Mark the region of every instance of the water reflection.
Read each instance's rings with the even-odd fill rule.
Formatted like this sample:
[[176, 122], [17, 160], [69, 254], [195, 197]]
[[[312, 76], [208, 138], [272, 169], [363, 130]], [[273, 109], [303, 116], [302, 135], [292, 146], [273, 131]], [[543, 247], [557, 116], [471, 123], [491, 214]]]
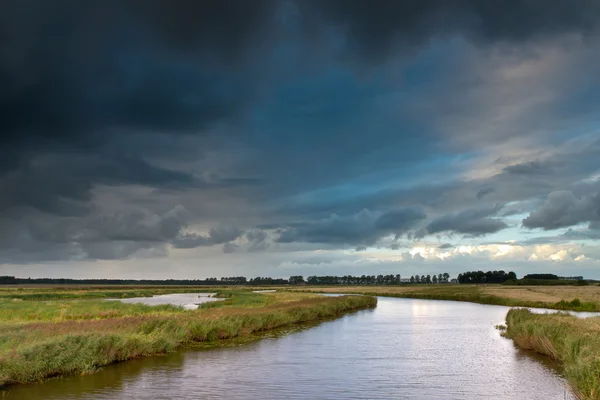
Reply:
[[503, 322], [508, 308], [457, 302], [380, 298], [377, 309], [358, 312], [284, 337], [268, 338], [248, 345], [180, 352], [168, 356], [137, 360], [109, 367], [96, 375], [58, 379], [43, 384], [13, 387], [6, 399], [331, 399], [565, 399], [565, 383], [553, 366], [517, 349], [510, 340], [502, 338], [494, 326]]
[[176, 294], [155, 295], [151, 297], [140, 297], [121, 299], [109, 299], [106, 301], [120, 301], [124, 303], [140, 303], [148, 305], [170, 305], [181, 306], [187, 309], [197, 309], [199, 305], [203, 303], [222, 300], [223, 299], [213, 298], [211, 293], [178, 293]]

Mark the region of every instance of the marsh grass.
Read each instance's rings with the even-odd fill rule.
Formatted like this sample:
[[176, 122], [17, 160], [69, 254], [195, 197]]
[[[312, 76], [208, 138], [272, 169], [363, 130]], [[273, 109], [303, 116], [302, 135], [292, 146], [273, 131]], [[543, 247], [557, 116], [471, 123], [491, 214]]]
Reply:
[[582, 400], [595, 400], [600, 399], [600, 317], [586, 318], [577, 318], [566, 313], [538, 314], [533, 313], [526, 309], [513, 309], [508, 312], [506, 319], [507, 328], [503, 335], [513, 339], [521, 348], [534, 350], [560, 362], [564, 368], [564, 374], [570, 383], [576, 395]]
[[213, 287], [200, 287], [188, 288], [166, 287], [132, 288], [125, 289], [93, 288], [73, 287], [75, 288], [0, 288], [0, 299], [39, 300], [57, 300], [80, 299], [98, 299], [119, 298], [150, 297], [156, 295], [178, 293], [195, 293], [214, 292], [217, 290]]
[[[560, 310], [583, 311], [600, 311], [600, 289], [596, 287], [584, 288], [578, 290], [572, 287], [546, 289], [495, 285], [411, 285], [390, 287], [386, 286], [377, 287], [361, 286], [329, 287], [307, 287], [299, 290], [308, 292], [354, 293], [373, 296], [438, 300], [450, 300], [492, 305], [500, 305], [512, 307], [521, 307], [544, 308]], [[587, 300], [582, 300], [578, 297], [572, 298], [575, 294]], [[565, 301], [564, 297], [570, 299]]]
[[260, 294], [243, 291], [223, 292], [217, 296], [224, 298], [222, 302], [208, 303], [197, 310], [184, 311], [181, 307], [163, 306], [150, 306], [93, 300], [16, 301], [5, 299], [0, 301], [0, 386], [15, 383], [35, 382], [53, 376], [77, 373], [91, 373], [105, 365], [129, 359], [170, 352], [182, 346], [225, 339], [242, 337], [253, 333], [310, 321], [315, 321], [335, 317], [349, 311], [376, 306], [376, 298], [362, 296], [324, 297], [307, 294]]

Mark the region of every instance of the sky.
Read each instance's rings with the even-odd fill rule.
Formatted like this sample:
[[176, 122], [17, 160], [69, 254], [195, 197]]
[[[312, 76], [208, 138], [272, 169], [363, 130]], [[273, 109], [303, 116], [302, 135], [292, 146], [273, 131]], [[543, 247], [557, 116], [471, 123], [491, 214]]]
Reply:
[[505, 1], [209, 0], [203, 1], [113, 0], [3, 0], [0, 6], [0, 274], [28, 277], [175, 279], [232, 276], [348, 275], [458, 273], [470, 270], [504, 270], [518, 273], [552, 273], [600, 278], [600, 0], [509, 0]]

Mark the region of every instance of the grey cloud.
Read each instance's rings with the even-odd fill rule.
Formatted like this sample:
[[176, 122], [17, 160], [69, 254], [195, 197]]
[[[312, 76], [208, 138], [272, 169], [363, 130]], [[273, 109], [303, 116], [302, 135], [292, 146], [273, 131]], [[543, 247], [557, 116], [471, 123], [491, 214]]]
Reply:
[[552, 166], [546, 164], [539, 161], [532, 161], [508, 166], [504, 168], [504, 172], [505, 172], [511, 175], [545, 175], [549, 174], [553, 172]]
[[223, 252], [227, 254], [229, 254], [233, 253], [237, 250], [239, 246], [236, 244], [232, 242], [228, 242], [223, 245]]
[[248, 248], [248, 252], [258, 252], [266, 250], [269, 247], [268, 236], [266, 232], [258, 229], [256, 229], [246, 232], [246, 237], [250, 244]]
[[440, 249], [447, 249], [454, 248], [455, 246], [449, 243], [445, 243], [437, 247]]
[[478, 200], [480, 200], [485, 196], [494, 192], [495, 190], [496, 189], [489, 187], [491, 188], [484, 188], [477, 192], [476, 196]]
[[[175, 248], [193, 248], [203, 246], [209, 246], [221, 244], [227, 244], [230, 242], [235, 240], [244, 234], [244, 232], [236, 228], [230, 227], [222, 227], [220, 228], [213, 228], [210, 230], [208, 235], [203, 235], [195, 233], [183, 233], [173, 238], [170, 242]], [[229, 250], [233, 248], [231, 245], [229, 247], [223, 248]]]
[[585, 230], [579, 230], [569, 229], [560, 237], [573, 240], [600, 240], [600, 227], [595, 227], [590, 226], [590, 228]]
[[398, 234], [404, 233], [415, 225], [416, 221], [425, 219], [426, 216], [422, 208], [409, 208], [389, 211], [381, 215], [375, 222], [375, 229], [377, 230], [394, 232]]
[[3, 228], [0, 232], [1, 243], [0, 248], [0, 259], [5, 261], [21, 262], [29, 259], [37, 261], [51, 261], [57, 259], [111, 259], [126, 258], [139, 251], [144, 251], [162, 255], [162, 250], [169, 241], [178, 236], [185, 225], [186, 211], [180, 205], [160, 214], [141, 209], [95, 215], [86, 217], [57, 217], [40, 212], [24, 213], [17, 218], [1, 217], [0, 222]]
[[508, 210], [502, 213], [501, 216], [503, 217], [507, 217], [521, 214], [525, 212], [525, 210], [523, 209], [515, 209], [511, 210]]
[[497, 232], [509, 226], [500, 219], [490, 218], [500, 209], [497, 207], [484, 209], [470, 209], [455, 213], [449, 214], [436, 218], [427, 225], [426, 230], [428, 234], [433, 234], [446, 232], [451, 233], [457, 233], [472, 236], [481, 236]]
[[419, 208], [409, 208], [390, 211], [382, 214], [374, 213], [365, 209], [354, 215], [346, 216], [332, 215], [328, 218], [298, 226], [284, 229], [277, 241], [283, 243], [298, 242], [358, 245], [357, 247], [375, 244], [382, 237], [393, 234], [400, 236], [425, 218], [423, 210]]
[[31, 207], [47, 213], [61, 215], [83, 215], [89, 211], [88, 203], [91, 199], [90, 191], [94, 184], [116, 185], [137, 184], [168, 188], [195, 186], [195, 178], [186, 173], [170, 170], [156, 166], [142, 160], [123, 157], [100, 158], [94, 155], [88, 156], [72, 155], [68, 157], [60, 155], [48, 155], [43, 157], [37, 157], [21, 169], [0, 176], [0, 212], [15, 207]]
[[523, 226], [527, 228], [541, 228], [545, 230], [549, 230], [572, 226], [580, 223], [600, 221], [600, 193], [587, 195], [578, 198], [573, 192], [563, 190], [551, 192], [542, 206], [533, 212], [523, 220]]

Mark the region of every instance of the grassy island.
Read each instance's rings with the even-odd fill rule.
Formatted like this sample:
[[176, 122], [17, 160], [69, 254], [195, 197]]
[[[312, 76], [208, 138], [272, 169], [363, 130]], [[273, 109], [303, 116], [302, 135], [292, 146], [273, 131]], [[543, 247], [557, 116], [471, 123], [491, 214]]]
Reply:
[[376, 306], [376, 298], [361, 296], [326, 297], [300, 293], [254, 293], [250, 291], [218, 289], [223, 301], [203, 304], [198, 310], [185, 310], [181, 307], [169, 306], [150, 306], [101, 300], [112, 297], [133, 297], [178, 292], [207, 292], [211, 289], [127, 289], [77, 289], [6, 290], [0, 292], [0, 386], [17, 383], [37, 382], [50, 377], [69, 374], [91, 373], [106, 365], [124, 360], [169, 352], [194, 343], [233, 338], [289, 325], [335, 317], [350, 311]]

